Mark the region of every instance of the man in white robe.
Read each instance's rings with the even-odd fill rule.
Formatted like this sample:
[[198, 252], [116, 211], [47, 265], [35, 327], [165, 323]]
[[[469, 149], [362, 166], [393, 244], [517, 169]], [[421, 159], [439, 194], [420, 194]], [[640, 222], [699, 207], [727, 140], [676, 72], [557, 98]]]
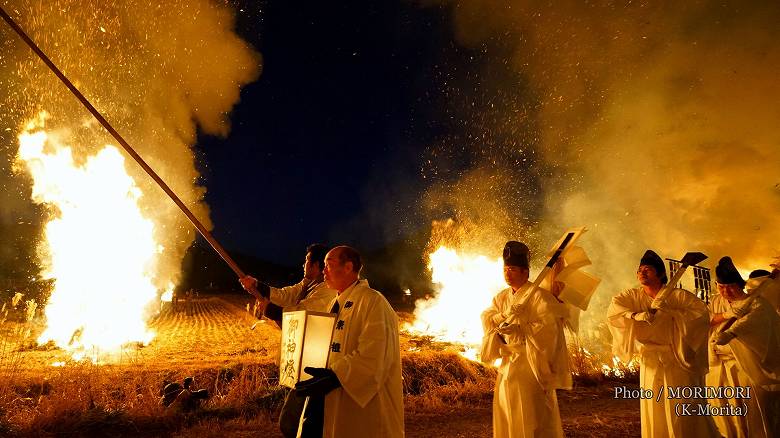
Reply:
[[743, 289], [746, 284], [728, 256], [720, 260], [716, 270], [718, 294], [711, 302], [711, 334], [710, 371], [707, 376], [707, 385], [714, 387], [751, 387], [749, 397], [726, 399], [710, 399], [711, 405], [726, 408], [730, 406], [747, 408], [746, 415], [716, 415], [715, 421], [721, 434], [727, 437], [742, 437], [759, 438], [780, 436], [778, 429], [778, 390], [780, 386], [780, 317], [768, 301], [761, 295], [747, 295]]
[[550, 292], [541, 288], [533, 290], [532, 283], [528, 282], [530, 253], [526, 245], [515, 241], [511, 241], [506, 244], [503, 255], [505, 280], [510, 287], [498, 293], [494, 298], [491, 306], [482, 313], [482, 322], [487, 338], [494, 336], [499, 337], [501, 362], [499, 366], [493, 401], [493, 437], [500, 438], [563, 437], [563, 430], [557, 400], [556, 389], [571, 389], [572, 381], [568, 358], [568, 353], [563, 331], [564, 320], [569, 314], [568, 308]]
[[648, 250], [641, 259], [637, 274], [641, 287], [625, 290], [613, 298], [608, 311], [608, 325], [613, 338], [613, 353], [626, 363], [638, 354], [640, 361], [640, 385], [642, 389], [652, 391], [653, 398], [639, 400], [643, 438], [673, 437], [677, 438], [718, 436], [712, 418], [708, 416], [678, 416], [675, 410], [678, 403], [703, 404], [703, 399], [676, 400], [668, 398], [668, 388], [702, 386], [707, 369], [707, 340], [709, 321], [707, 305], [691, 293], [677, 288], [671, 290], [662, 298], [659, 293], [668, 280], [663, 260], [655, 252]]
[[[263, 310], [263, 316], [275, 322], [280, 328], [282, 324], [282, 313], [286, 311], [305, 310], [319, 312], [328, 312], [331, 301], [336, 297], [337, 293], [334, 289], [328, 287], [324, 281], [325, 257], [328, 251], [327, 247], [321, 244], [313, 244], [308, 247], [303, 266], [304, 275], [301, 281], [293, 285], [281, 288], [271, 287], [250, 276], [246, 276], [240, 280], [243, 286], [248, 290], [257, 290], [262, 297], [270, 301]], [[279, 423], [280, 430], [285, 438], [295, 438], [298, 432], [301, 415], [306, 397], [298, 396], [295, 391], [290, 391], [287, 395], [280, 414]], [[314, 435], [320, 436], [322, 417], [308, 417], [303, 426], [303, 436], [309, 436], [308, 429], [314, 430]]]
[[324, 259], [329, 249], [320, 243], [308, 246], [303, 266], [304, 275], [301, 281], [295, 284], [281, 288], [272, 287], [250, 276], [244, 277], [241, 281], [242, 285], [248, 290], [254, 287], [262, 297], [270, 301], [263, 311], [263, 316], [274, 321], [281, 328], [282, 312], [286, 311], [305, 310], [320, 312], [327, 312], [329, 303], [336, 297], [336, 291], [328, 287], [324, 281]]
[[395, 438], [404, 436], [403, 401], [398, 322], [397, 315], [384, 297], [378, 292], [370, 288], [366, 280], [358, 280], [362, 264], [359, 253], [351, 247], [339, 246], [330, 251], [325, 258], [325, 280], [328, 286], [338, 291], [338, 296], [331, 304], [331, 312], [337, 314], [327, 368], [305, 368], [314, 378], [298, 383], [295, 388], [299, 393], [312, 396], [325, 395], [323, 437], [330, 438], [368, 437], [373, 438]]
[[764, 270], [756, 270], [751, 272], [745, 286], [745, 290], [751, 295], [755, 294], [759, 295], [769, 302], [772, 307], [780, 314], [780, 269], [777, 267], [780, 266], [780, 260], [771, 266], [774, 268], [771, 272]]

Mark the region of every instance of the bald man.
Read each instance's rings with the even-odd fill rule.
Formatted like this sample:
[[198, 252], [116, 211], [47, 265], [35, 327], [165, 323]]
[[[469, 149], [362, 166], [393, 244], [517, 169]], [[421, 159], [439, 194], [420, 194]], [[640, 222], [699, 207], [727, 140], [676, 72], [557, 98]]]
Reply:
[[355, 249], [347, 246], [338, 246], [326, 254], [324, 277], [327, 286], [337, 291], [338, 297], [332, 301], [330, 311], [337, 314], [327, 368], [307, 368], [306, 371], [314, 377], [295, 386], [298, 393], [312, 397], [325, 397], [323, 437], [334, 438], [368, 437], [377, 438], [404, 437], [403, 407], [398, 320], [396, 314], [385, 298], [377, 291], [370, 288], [367, 281], [358, 279], [363, 264], [360, 255]]

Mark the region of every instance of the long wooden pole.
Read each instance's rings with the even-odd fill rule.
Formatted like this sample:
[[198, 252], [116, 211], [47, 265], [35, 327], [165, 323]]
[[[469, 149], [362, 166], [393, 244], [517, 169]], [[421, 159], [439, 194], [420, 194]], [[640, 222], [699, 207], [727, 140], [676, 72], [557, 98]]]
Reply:
[[[62, 72], [23, 30], [0, 6], [0, 15], [8, 24], [51, 70], [125, 150], [163, 190], [173, 201], [214, 249], [236, 274], [240, 279], [246, 276], [237, 264], [183, 202], [159, 176], [125, 140]], [[260, 297], [256, 290], [249, 292], [256, 296]]]

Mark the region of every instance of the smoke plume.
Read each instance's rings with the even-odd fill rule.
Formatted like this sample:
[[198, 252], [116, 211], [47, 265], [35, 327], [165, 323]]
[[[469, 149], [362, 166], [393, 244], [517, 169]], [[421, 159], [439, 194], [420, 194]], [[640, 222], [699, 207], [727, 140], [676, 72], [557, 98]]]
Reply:
[[[523, 124], [513, 120], [520, 111], [497, 116], [483, 128], [488, 132], [534, 131], [518, 134], [540, 159], [524, 171], [506, 163], [483, 161], [469, 176], [490, 168], [492, 173], [534, 174], [545, 204], [528, 223], [534, 225], [541, 240], [552, 243], [565, 227], [585, 224], [590, 230], [581, 241], [595, 262], [592, 271], [605, 279], [589, 313], [600, 321], [610, 296], [634, 283], [633, 275], [644, 248], [654, 248], [665, 257], [680, 258], [685, 251], [701, 250], [711, 257], [704, 265], [714, 266], [722, 255], [731, 255], [739, 267], [747, 271], [764, 266], [780, 252], [780, 141], [776, 127], [780, 114], [780, 83], [776, 78], [780, 63], [779, 37], [780, 5], [776, 2], [709, 1], [644, 3], [582, 2], [543, 3], [531, 1], [469, 0], [457, 1], [422, 2], [450, 8], [458, 42], [479, 51], [508, 46], [503, 57], [486, 66], [472, 93], [479, 96], [487, 89], [501, 89], [514, 94], [529, 117]], [[494, 81], [489, 73], [505, 64], [517, 75], [512, 81]], [[498, 217], [514, 210], [505, 203], [494, 202]], [[459, 181], [454, 186], [465, 187], [475, 183]]]
[[[230, 129], [228, 114], [238, 100], [241, 86], [256, 79], [259, 74], [259, 55], [234, 33], [234, 12], [228, 7], [205, 0], [154, 2], [128, 0], [116, 2], [12, 0], [3, 2], [3, 7], [194, 212], [210, 228], [208, 207], [203, 203], [204, 187], [200, 186], [192, 147], [198, 129], [213, 135], [226, 135]], [[16, 136], [24, 122], [45, 109], [51, 116], [46, 128], [68, 137], [78, 161], [107, 144], [117, 144], [11, 29], [3, 23], [0, 27], [0, 94], [3, 98], [0, 116], [0, 221], [10, 223], [21, 221], [40, 223], [46, 220], [47, 213], [38, 210], [29, 202], [30, 191], [28, 177], [10, 172], [17, 148]], [[160, 287], [177, 279], [183, 254], [194, 238], [195, 230], [168, 197], [127, 157], [126, 168], [144, 193], [141, 202], [144, 214], [155, 222], [156, 239], [164, 248], [156, 277]]]

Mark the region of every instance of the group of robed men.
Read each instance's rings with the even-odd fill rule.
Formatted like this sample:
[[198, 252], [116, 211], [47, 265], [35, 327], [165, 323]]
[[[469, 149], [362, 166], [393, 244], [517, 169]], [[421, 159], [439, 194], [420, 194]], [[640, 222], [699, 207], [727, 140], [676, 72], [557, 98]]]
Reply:
[[758, 270], [751, 273], [749, 281], [744, 280], [729, 256], [721, 258], [715, 270], [718, 294], [707, 304], [688, 291], [669, 285], [663, 260], [655, 252], [648, 250], [641, 259], [637, 274], [641, 287], [626, 290], [614, 297], [608, 311], [608, 325], [613, 337], [613, 353], [624, 361], [638, 355], [640, 363], [640, 387], [654, 396], [640, 400], [642, 431], [643, 437], [718, 437], [779, 437], [780, 391], [780, 318], [777, 305], [780, 300], [779, 266], [773, 264], [773, 272]]
[[[614, 297], [607, 313], [607, 323], [613, 338], [613, 353], [626, 362], [637, 356], [640, 364], [640, 388], [653, 395], [640, 401], [642, 437], [779, 437], [780, 391], [780, 266], [773, 265], [775, 271], [755, 270], [748, 281], [744, 280], [729, 257], [723, 257], [715, 270], [718, 293], [708, 305], [692, 293], [669, 285], [664, 262], [655, 252], [648, 250], [641, 259], [636, 273], [641, 287], [625, 290]], [[530, 253], [526, 245], [511, 240], [504, 248], [504, 276], [509, 287], [495, 296], [490, 307], [481, 314], [484, 330], [483, 355], [500, 358], [493, 404], [493, 436], [505, 438], [534, 437], [563, 437], [563, 432], [556, 394], [556, 389], [571, 389], [572, 381], [564, 331], [575, 312], [557, 296], [562, 286], [550, 277], [546, 289], [529, 282]]]
[[[640, 386], [654, 395], [640, 400], [642, 437], [687, 437], [691, 436], [778, 437], [780, 374], [780, 284], [777, 265], [773, 272], [756, 271], [745, 282], [729, 257], [722, 258], [715, 271], [718, 293], [708, 305], [688, 291], [668, 285], [664, 261], [649, 249], [640, 260], [637, 276], [640, 287], [625, 290], [613, 298], [606, 317], [613, 340], [613, 353], [626, 362], [638, 356], [640, 365]], [[343, 245], [329, 250], [320, 244], [308, 247], [302, 282], [278, 290], [247, 276], [240, 281], [245, 288], [270, 301], [263, 315], [280, 323], [282, 311], [303, 309], [338, 314], [327, 368], [306, 368], [312, 379], [299, 382], [286, 398], [279, 422], [284, 437], [355, 437], [360, 436], [403, 437], [404, 429], [398, 320], [387, 300], [358, 277], [363, 264], [358, 251]], [[555, 390], [571, 388], [572, 380], [564, 329], [575, 312], [557, 296], [562, 286], [551, 278], [544, 287], [534, 287], [529, 281], [530, 251], [524, 243], [509, 241], [503, 250], [504, 276], [508, 287], [497, 294], [482, 316], [485, 339], [497, 339], [499, 362], [493, 405], [493, 437], [563, 437], [563, 431]], [[687, 395], [699, 388], [751, 388], [750, 398], [671, 398], [669, 390]], [[717, 415], [741, 404], [745, 415]], [[303, 400], [310, 399], [302, 418]], [[679, 404], [690, 405], [681, 412]]]

